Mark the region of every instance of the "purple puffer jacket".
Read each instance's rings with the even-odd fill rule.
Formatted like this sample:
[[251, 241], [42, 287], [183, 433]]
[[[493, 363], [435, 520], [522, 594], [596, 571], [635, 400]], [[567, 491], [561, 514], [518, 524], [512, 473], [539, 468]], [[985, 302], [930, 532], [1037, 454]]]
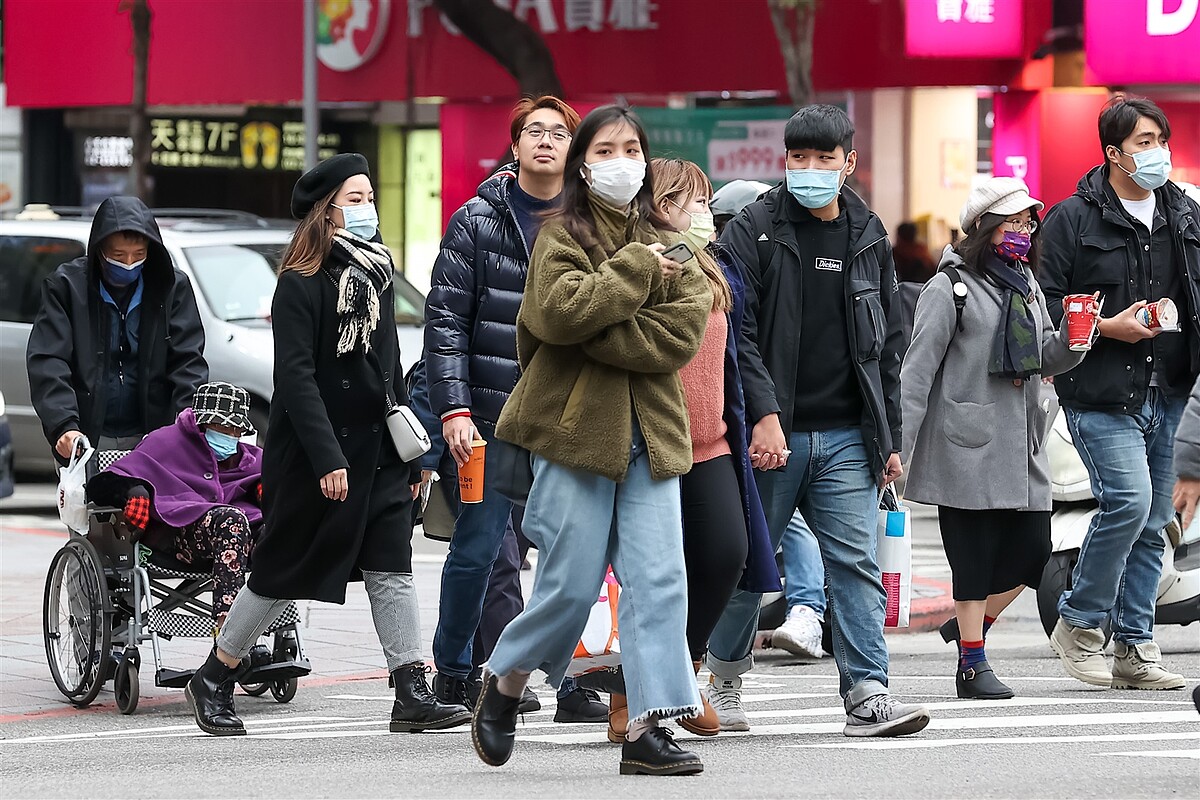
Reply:
[[151, 518], [174, 528], [186, 527], [215, 506], [233, 506], [243, 511], [252, 525], [262, 520], [262, 513], [257, 503], [257, 492], [262, 470], [262, 449], [240, 442], [236, 463], [233, 467], [219, 468], [214, 455], [189, 408], [180, 412], [173, 425], [153, 431], [141, 441], [133, 451], [109, 467], [110, 472], [146, 482], [153, 488]]

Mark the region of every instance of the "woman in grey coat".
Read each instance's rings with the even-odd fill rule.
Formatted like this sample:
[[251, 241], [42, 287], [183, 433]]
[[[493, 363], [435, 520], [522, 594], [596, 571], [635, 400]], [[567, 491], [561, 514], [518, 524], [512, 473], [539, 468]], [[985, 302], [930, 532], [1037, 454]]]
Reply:
[[[1042, 402], [1042, 380], [1075, 367], [1086, 353], [1069, 350], [1065, 329], [1056, 332], [1033, 272], [1037, 253], [1037, 212], [1044, 207], [1018, 178], [992, 178], [972, 192], [959, 219], [966, 237], [943, 253], [940, 273], [928, 282], [916, 305], [913, 338], [901, 371], [904, 429], [903, 456], [909, 476], [905, 494], [909, 499], [938, 506], [941, 535], [952, 572], [958, 636], [951, 621], [943, 632], [947, 642], [960, 637], [956, 685], [959, 698], [1009, 699], [1014, 693], [990, 670], [984, 650], [984, 636], [991, 623], [1028, 584], [1036, 587], [1050, 551], [1051, 494], [1048, 461], [1043, 445], [1048, 417]], [[955, 291], [966, 293], [959, 312]]]

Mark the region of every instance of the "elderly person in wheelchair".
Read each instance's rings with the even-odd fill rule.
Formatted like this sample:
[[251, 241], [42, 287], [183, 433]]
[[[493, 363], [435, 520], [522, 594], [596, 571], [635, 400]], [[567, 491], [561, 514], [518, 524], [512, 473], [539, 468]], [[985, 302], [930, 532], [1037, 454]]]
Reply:
[[180, 568], [194, 571], [211, 561], [214, 621], [219, 628], [244, 582], [255, 530], [260, 523], [262, 449], [239, 440], [254, 430], [249, 418], [249, 396], [245, 390], [229, 383], [211, 382], [199, 386], [191, 408], [181, 410], [173, 424], [149, 433], [134, 449], [88, 482], [88, 492], [93, 499], [123, 508], [126, 525], [140, 534], [140, 541], [158, 555], [172, 555]]

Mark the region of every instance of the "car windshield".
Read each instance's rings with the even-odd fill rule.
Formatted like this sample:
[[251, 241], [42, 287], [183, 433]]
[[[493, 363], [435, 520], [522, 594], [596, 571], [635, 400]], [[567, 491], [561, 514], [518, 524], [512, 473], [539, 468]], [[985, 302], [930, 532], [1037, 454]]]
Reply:
[[215, 316], [226, 322], [243, 322], [269, 319], [276, 282], [275, 272], [285, 245], [280, 244], [229, 244], [191, 247], [185, 249], [185, 254], [205, 300]]

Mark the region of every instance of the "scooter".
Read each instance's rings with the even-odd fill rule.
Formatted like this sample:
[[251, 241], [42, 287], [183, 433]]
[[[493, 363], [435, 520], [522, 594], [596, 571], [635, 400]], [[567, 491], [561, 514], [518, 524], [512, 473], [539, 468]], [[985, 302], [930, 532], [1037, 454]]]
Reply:
[[[1074, 445], [1064, 414], [1060, 414], [1057, 399], [1049, 386], [1042, 401], [1049, 417], [1045, 445], [1049, 460], [1054, 508], [1051, 525], [1052, 554], [1045, 567], [1037, 595], [1038, 613], [1048, 637], [1059, 619], [1057, 607], [1062, 592], [1071, 588], [1072, 576], [1084, 540], [1097, 509], [1087, 470]], [[1186, 531], [1182, 529], [1177, 515], [1162, 532], [1166, 542], [1156, 604], [1155, 623], [1187, 625], [1200, 620], [1200, 513]]]

